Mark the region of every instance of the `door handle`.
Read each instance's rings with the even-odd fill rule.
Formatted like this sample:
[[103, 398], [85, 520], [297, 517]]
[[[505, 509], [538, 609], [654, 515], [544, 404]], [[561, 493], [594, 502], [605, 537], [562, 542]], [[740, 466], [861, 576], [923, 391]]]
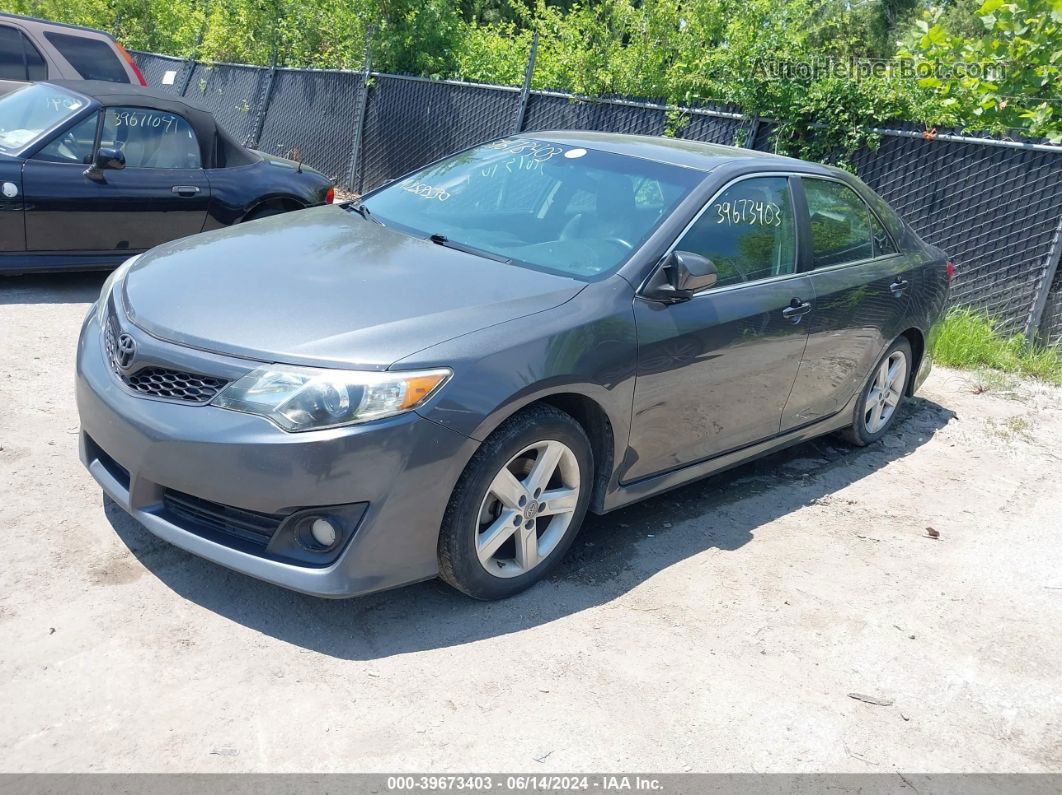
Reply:
[[897, 280], [890, 285], [890, 290], [896, 298], [900, 297], [909, 284], [909, 282], [901, 277], [898, 277]]
[[194, 196], [200, 192], [200, 188], [196, 186], [180, 185], [176, 185], [171, 188], [172, 192], [178, 195], [186, 197], [190, 197]]
[[812, 305], [808, 302], [803, 302], [797, 298], [793, 298], [790, 305], [782, 310], [783, 317], [790, 320], [795, 324], [799, 323], [801, 318], [812, 310]]

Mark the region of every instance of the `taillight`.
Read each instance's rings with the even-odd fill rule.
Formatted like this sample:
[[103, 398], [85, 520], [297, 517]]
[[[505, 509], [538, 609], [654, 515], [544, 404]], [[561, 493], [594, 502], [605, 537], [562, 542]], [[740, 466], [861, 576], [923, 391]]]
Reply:
[[141, 86], [146, 86], [148, 85], [141, 71], [129, 53], [120, 42], [115, 41], [116, 47], [120, 53], [131, 67]]
[[331, 187], [326, 191], [325, 199], [326, 203], [330, 204], [334, 202], [335, 194], [335, 188]]
[[946, 278], [948, 282], [952, 281], [955, 271], [955, 267], [952, 261], [949, 260], [946, 265]]

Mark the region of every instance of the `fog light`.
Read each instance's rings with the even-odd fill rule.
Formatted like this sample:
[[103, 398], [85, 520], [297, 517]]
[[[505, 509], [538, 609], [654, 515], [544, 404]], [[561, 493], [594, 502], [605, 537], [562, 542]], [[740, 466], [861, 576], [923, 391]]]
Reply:
[[323, 548], [327, 549], [335, 544], [337, 537], [337, 531], [334, 525], [328, 520], [324, 518], [315, 518], [310, 525], [310, 534], [314, 541]]

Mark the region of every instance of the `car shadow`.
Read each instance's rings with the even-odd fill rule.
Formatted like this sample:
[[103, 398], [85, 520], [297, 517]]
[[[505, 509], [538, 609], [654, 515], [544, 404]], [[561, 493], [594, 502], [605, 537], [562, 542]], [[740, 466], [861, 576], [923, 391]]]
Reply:
[[18, 275], [5, 275], [0, 272], [0, 305], [9, 304], [46, 304], [91, 303], [98, 297], [102, 286], [110, 271], [90, 271], [73, 273], [53, 273]]
[[327, 600], [294, 593], [234, 572], [190, 554], [154, 537], [106, 497], [105, 514], [121, 539], [146, 568], [179, 595], [240, 624], [295, 645], [340, 659], [367, 660], [405, 653], [464, 644], [541, 625], [585, 609], [610, 602], [675, 563], [712, 548], [731, 553], [754, 540], [756, 532], [775, 519], [822, 498], [915, 451], [956, 415], [927, 399], [908, 400], [893, 431], [882, 442], [857, 450], [832, 437], [817, 439], [604, 516], [590, 516], [562, 565], [550, 579], [509, 600], [491, 603], [473, 601], [435, 580], [350, 600]]

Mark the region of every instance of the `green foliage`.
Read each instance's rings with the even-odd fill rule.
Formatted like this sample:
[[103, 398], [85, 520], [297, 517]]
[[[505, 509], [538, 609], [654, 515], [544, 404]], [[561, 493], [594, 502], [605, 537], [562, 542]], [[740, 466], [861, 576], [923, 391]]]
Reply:
[[[780, 120], [774, 144], [779, 152], [845, 164], [849, 153], [876, 140], [861, 129], [904, 119], [926, 125], [995, 130], [1017, 126], [1032, 135], [1056, 135], [1061, 107], [1056, 101], [1017, 100], [1013, 97], [1059, 97], [1061, 0], [990, 0], [972, 12], [969, 0], [948, 0], [915, 20], [917, 0], [357, 0], [7, 0], [19, 12], [114, 30], [127, 46], [201, 59], [266, 64], [275, 54], [279, 65], [348, 68], [361, 66], [365, 33], [371, 24], [374, 69], [513, 85], [522, 81], [533, 32], [541, 34], [533, 85], [591, 96], [624, 95], [657, 100], [672, 108], [716, 102], [736, 104], [751, 116]], [[1004, 82], [917, 80], [891, 66], [857, 76], [822, 67], [895, 56], [896, 41], [904, 37], [911, 56], [926, 64], [973, 58], [1012, 63]], [[816, 64], [818, 71], [777, 74], [766, 67], [776, 61]], [[679, 111], [670, 111], [666, 129], [674, 134], [687, 122]]]
[[978, 64], [996, 68], [989, 74], [946, 75], [934, 74], [920, 79], [919, 86], [933, 90], [946, 106], [979, 121], [981, 126], [990, 129], [1016, 128], [1036, 137], [1045, 137], [1055, 143], [1062, 143], [1062, 0], [986, 0], [974, 16], [980, 24], [979, 35], [970, 35], [971, 18], [950, 14], [941, 8], [929, 9], [917, 22], [916, 32], [906, 50], [930, 66], [947, 66], [955, 63]]
[[1038, 346], [1029, 343], [1022, 335], [1007, 336], [1000, 334], [993, 320], [982, 312], [966, 309], [957, 309], [950, 312], [946, 317], [936, 344], [935, 360], [942, 365], [964, 369], [988, 368], [994, 370], [1034, 377], [1053, 383], [1062, 383], [1062, 355], [1058, 348]]

